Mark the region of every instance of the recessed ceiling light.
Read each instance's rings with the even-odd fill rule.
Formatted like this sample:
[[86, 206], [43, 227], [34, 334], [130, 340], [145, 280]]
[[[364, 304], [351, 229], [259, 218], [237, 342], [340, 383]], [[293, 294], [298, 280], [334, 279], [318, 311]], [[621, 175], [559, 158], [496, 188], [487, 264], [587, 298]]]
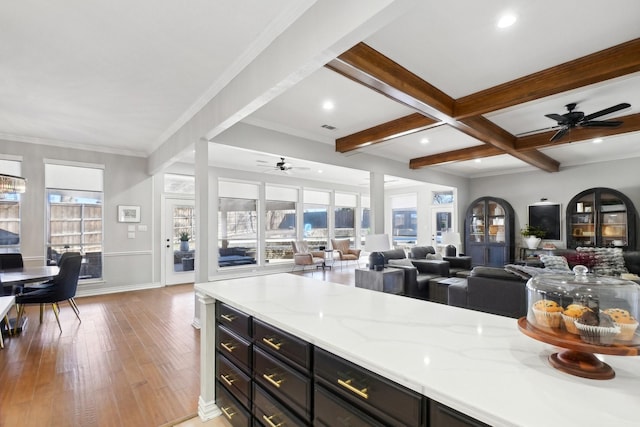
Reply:
[[479, 158], [478, 158], [474, 160], [476, 164], [477, 163], [481, 163], [482, 160]]
[[325, 110], [333, 110], [335, 106], [333, 102], [328, 100], [323, 103], [322, 108]]
[[421, 144], [427, 144], [429, 143], [429, 139], [427, 138], [422, 138], [420, 141]]
[[511, 26], [515, 23], [517, 19], [516, 15], [509, 13], [502, 15], [499, 19], [497, 24], [498, 28], [506, 28]]
[[603, 139], [601, 138], [597, 138], [593, 140], [592, 143], [597, 144], [602, 143], [603, 141]]
[[322, 168], [321, 170], [320, 168], [317, 172], [317, 173], [322, 174], [323, 172]]

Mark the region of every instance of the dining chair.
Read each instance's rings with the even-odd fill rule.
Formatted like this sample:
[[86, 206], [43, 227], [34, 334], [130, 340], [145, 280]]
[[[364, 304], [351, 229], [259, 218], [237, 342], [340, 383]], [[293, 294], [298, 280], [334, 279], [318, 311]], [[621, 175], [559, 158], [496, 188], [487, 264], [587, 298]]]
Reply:
[[40, 324], [43, 320], [44, 304], [51, 304], [61, 333], [62, 330], [59, 319], [59, 302], [68, 301], [77, 318], [81, 322], [77, 305], [74, 299], [76, 293], [82, 258], [79, 253], [70, 253], [63, 259], [61, 259], [59, 272], [50, 282], [31, 287], [25, 287], [23, 293], [16, 295], [16, 303], [18, 306], [17, 324], [20, 324], [21, 318], [24, 312], [25, 305], [40, 304]]

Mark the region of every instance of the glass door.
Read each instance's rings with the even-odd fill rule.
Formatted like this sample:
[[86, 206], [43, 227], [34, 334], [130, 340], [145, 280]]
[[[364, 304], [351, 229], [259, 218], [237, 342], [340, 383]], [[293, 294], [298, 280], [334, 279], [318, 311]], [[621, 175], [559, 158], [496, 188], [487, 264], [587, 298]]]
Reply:
[[486, 203], [482, 201], [473, 206], [469, 224], [470, 229], [468, 231], [470, 238], [472, 242], [481, 243], [485, 243], [485, 228], [486, 220], [485, 209]]
[[166, 199], [164, 209], [164, 235], [163, 240], [165, 248], [165, 285], [188, 283], [194, 282], [195, 278], [195, 243], [197, 236], [195, 226], [195, 201], [186, 199]]

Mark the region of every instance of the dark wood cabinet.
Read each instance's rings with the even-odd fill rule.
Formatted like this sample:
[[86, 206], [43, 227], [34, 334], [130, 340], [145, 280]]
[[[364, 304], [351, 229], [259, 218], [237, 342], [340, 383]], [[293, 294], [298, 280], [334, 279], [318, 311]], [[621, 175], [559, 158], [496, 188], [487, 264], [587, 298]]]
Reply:
[[636, 210], [630, 199], [618, 191], [608, 188], [593, 188], [584, 191], [573, 197], [567, 206], [566, 219], [567, 247], [573, 249], [577, 247], [620, 247], [631, 250], [636, 250]]
[[514, 261], [515, 250], [514, 227], [514, 211], [510, 204], [503, 199], [492, 197], [482, 197], [472, 202], [467, 210], [465, 218], [465, 254], [471, 257], [473, 266], [480, 265], [501, 267]]
[[450, 408], [435, 401], [431, 400], [429, 402], [429, 427], [490, 427], [488, 425]]

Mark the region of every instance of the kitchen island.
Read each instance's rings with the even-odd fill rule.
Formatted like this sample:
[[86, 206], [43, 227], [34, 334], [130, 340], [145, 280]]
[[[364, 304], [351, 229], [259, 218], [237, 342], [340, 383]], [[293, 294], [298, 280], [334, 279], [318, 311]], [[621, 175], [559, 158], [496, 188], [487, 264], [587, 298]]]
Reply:
[[474, 419], [493, 426], [594, 425], [636, 426], [640, 424], [640, 357], [601, 356], [616, 372], [616, 378], [604, 381], [591, 380], [569, 375], [552, 368], [546, 358], [558, 349], [521, 334], [514, 319], [363, 289], [320, 281], [285, 273], [199, 284], [195, 286], [201, 305], [201, 392], [198, 412], [203, 420], [220, 413], [215, 403], [216, 351], [216, 300], [382, 377]]

